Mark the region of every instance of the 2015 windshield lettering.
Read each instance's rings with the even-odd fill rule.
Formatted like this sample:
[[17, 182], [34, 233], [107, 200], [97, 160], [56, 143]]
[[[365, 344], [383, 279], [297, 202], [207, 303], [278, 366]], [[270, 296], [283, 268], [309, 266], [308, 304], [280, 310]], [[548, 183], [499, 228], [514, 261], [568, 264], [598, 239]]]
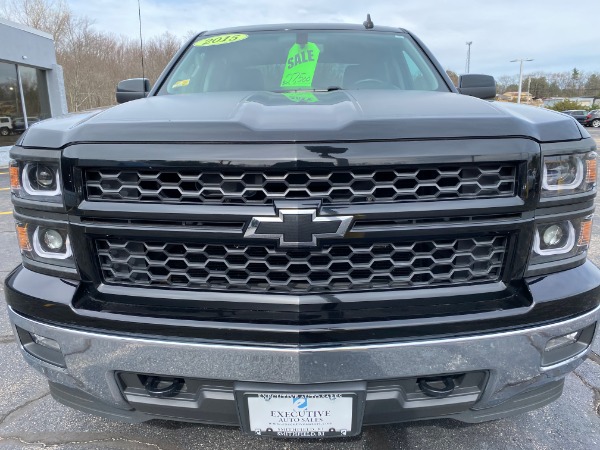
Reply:
[[244, 34], [224, 34], [226, 35], [221, 35], [205, 38], [194, 43], [194, 47], [204, 47], [217, 45], [228, 44], [240, 41], [248, 38], [248, 35]]

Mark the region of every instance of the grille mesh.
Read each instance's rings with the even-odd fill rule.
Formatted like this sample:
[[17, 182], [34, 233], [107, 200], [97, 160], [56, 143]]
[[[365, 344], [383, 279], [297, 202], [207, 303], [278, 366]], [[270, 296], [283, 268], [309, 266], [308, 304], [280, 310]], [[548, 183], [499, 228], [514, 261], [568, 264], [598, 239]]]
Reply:
[[269, 204], [278, 199], [320, 199], [325, 203], [342, 203], [404, 201], [430, 201], [434, 200], [503, 197], [514, 196], [516, 184], [516, 166], [508, 164], [486, 164], [482, 165], [457, 165], [441, 167], [401, 168], [374, 168], [283, 170], [230, 170], [226, 171], [178, 170], [144, 170], [90, 169], [86, 171], [87, 199], [94, 201], [126, 201], [165, 203], [196, 203]]
[[488, 282], [499, 279], [505, 257], [507, 242], [506, 235], [446, 240], [430, 240], [414, 242], [370, 243], [339, 243], [323, 245], [321, 249], [281, 249], [266, 245], [235, 245], [164, 242], [145, 242], [113, 238], [96, 240], [96, 248], [104, 279], [108, 283], [188, 289], [201, 289], [299, 293], [320, 292], [338, 292], [359, 289], [381, 289], [406, 288]]

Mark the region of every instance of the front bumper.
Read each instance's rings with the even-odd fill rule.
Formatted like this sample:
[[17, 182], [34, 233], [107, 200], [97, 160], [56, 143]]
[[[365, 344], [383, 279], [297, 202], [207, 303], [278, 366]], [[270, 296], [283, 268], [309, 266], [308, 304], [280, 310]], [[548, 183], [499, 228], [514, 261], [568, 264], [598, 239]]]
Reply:
[[[252, 346], [190, 343], [159, 339], [124, 337], [65, 328], [46, 324], [22, 316], [9, 307], [10, 318], [15, 327], [56, 341], [60, 346], [66, 364], [63, 368], [44, 362], [22, 348], [25, 359], [49, 379], [52, 393], [59, 401], [76, 408], [115, 419], [138, 422], [158, 417], [202, 422], [239, 425], [234, 395], [238, 385], [250, 381], [256, 386], [272, 382], [280, 386], [301, 385], [312, 386], [322, 384], [325, 392], [336, 383], [356, 381], [364, 383], [366, 394], [364, 424], [370, 424], [446, 416], [469, 422], [491, 420], [542, 406], [560, 397], [563, 378], [586, 358], [587, 349], [558, 364], [542, 368], [544, 349], [550, 339], [595, 325], [600, 317], [600, 307], [572, 319], [527, 329], [466, 337], [383, 344], [314, 348], [276, 348]], [[406, 413], [406, 393], [402, 383], [392, 381], [407, 378], [473, 372], [485, 372], [486, 380], [481, 392], [467, 402], [469, 407], [460, 412], [437, 400], [408, 406], [413, 410]], [[180, 377], [205, 381], [193, 402], [177, 404], [174, 399], [151, 400], [152, 406], [134, 409], [123, 392], [123, 386], [118, 375], [122, 372]], [[382, 415], [378, 405], [389, 409], [389, 414]], [[382, 385], [381, 380], [391, 381]]]

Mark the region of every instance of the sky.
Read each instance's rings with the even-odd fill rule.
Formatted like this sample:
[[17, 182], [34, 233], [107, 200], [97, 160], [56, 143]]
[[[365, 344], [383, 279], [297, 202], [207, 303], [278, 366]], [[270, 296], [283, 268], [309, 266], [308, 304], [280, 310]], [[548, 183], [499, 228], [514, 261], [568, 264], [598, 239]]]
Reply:
[[[579, 8], [571, 1], [557, 0], [345, 0], [141, 0], [143, 38], [149, 38], [168, 31], [183, 38], [191, 31], [201, 31], [233, 26], [272, 23], [302, 23], [307, 22], [362, 23], [370, 12], [374, 24], [401, 27], [414, 32], [430, 49], [445, 68], [465, 74], [467, 48], [466, 41], [472, 41], [470, 73], [483, 73], [497, 76], [518, 74], [520, 65], [509, 61], [519, 58], [534, 58], [524, 64], [524, 73], [570, 71], [574, 68], [588, 72], [600, 72], [600, 47], [590, 39], [598, 22], [588, 4], [581, 3]], [[139, 32], [137, 0], [66, 0], [75, 14], [88, 16], [99, 30], [137, 37]]]

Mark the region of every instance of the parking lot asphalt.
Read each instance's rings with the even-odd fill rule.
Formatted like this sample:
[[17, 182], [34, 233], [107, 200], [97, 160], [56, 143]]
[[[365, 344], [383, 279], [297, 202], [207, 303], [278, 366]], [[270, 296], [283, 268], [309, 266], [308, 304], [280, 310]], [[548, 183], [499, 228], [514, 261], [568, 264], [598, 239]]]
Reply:
[[[165, 450], [206, 448], [211, 449], [376, 449], [425, 449], [448, 450], [471, 449], [600, 449], [600, 341], [596, 340], [591, 357], [572, 374], [567, 377], [564, 394], [558, 401], [542, 409], [512, 418], [476, 425], [469, 425], [450, 420], [432, 420], [387, 426], [365, 427], [361, 436], [344, 440], [309, 441], [279, 440], [242, 435], [237, 428], [209, 426], [156, 420], [136, 425], [109, 421], [64, 407], [51, 398], [44, 378], [32, 369], [23, 361], [12, 333], [5, 310], [4, 290], [3, 283], [0, 287], [0, 449], [92, 449]], [[0, 277], [3, 281], [6, 276], [20, 261], [16, 242], [8, 188], [8, 171], [0, 168]], [[591, 260], [600, 266], [600, 233], [599, 206], [594, 227], [595, 240], [589, 253]], [[600, 130], [590, 130], [600, 147]]]
[[600, 150], [600, 128], [593, 128], [589, 127], [585, 130], [589, 132], [589, 133], [595, 140], [598, 147]]

